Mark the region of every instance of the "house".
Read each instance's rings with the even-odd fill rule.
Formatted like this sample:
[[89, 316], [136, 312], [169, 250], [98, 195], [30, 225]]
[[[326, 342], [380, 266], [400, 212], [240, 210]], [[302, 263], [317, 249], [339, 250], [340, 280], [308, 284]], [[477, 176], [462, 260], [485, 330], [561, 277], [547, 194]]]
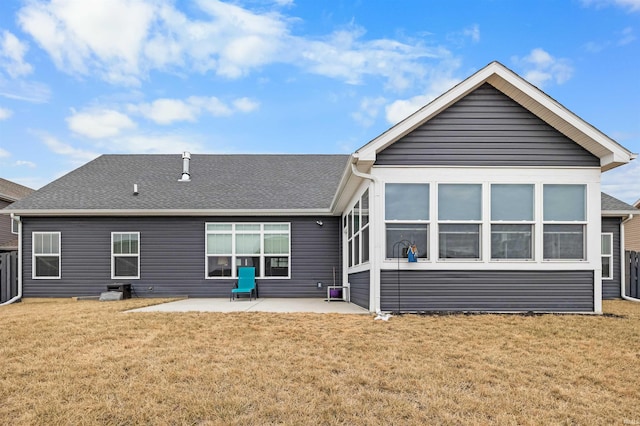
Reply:
[[[32, 189], [8, 180], [0, 178], [0, 209], [4, 208], [18, 200], [32, 193]], [[0, 252], [16, 251], [18, 248], [18, 236], [17, 227], [12, 225], [13, 223], [8, 215], [0, 215]]]
[[[640, 252], [640, 215], [636, 214], [634, 217], [627, 221], [625, 225], [625, 230], [624, 237], [625, 242], [624, 246], [626, 250], [631, 251]], [[640, 199], [639, 199], [633, 204], [633, 208], [640, 209]]]
[[[21, 239], [21, 286], [25, 297], [98, 295], [108, 283], [129, 282], [138, 296], [228, 297], [240, 266], [255, 266], [260, 297], [325, 297], [327, 285], [349, 283], [351, 301], [372, 311], [501, 311], [600, 312], [603, 295], [600, 173], [626, 163], [636, 156], [504, 66], [493, 62], [350, 155], [103, 155], [9, 207], [18, 222]], [[405, 252], [414, 244], [418, 250], [418, 262], [406, 262]], [[619, 253], [614, 250], [612, 262], [620, 262]]]
[[605, 193], [601, 193], [602, 227], [602, 241], [601, 245], [602, 267], [602, 294], [604, 299], [610, 299], [628, 296], [628, 294], [623, 293], [623, 283], [625, 283], [625, 268], [624, 266], [626, 239], [629, 224], [640, 215], [640, 210]]

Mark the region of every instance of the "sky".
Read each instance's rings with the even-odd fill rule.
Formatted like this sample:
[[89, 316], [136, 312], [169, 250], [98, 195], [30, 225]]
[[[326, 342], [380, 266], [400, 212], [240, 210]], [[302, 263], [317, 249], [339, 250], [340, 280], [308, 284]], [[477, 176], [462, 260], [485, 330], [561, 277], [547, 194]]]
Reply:
[[[284, 153], [347, 154], [355, 150], [492, 61], [498, 61], [531, 82], [570, 110], [636, 154], [640, 151], [640, 0], [372, 0], [362, 1], [272, 0], [243, 0], [222, 2], [215, 0], [1, 0], [0, 5], [0, 177], [37, 189], [104, 153]], [[630, 204], [640, 198], [640, 159], [603, 174], [602, 190]]]

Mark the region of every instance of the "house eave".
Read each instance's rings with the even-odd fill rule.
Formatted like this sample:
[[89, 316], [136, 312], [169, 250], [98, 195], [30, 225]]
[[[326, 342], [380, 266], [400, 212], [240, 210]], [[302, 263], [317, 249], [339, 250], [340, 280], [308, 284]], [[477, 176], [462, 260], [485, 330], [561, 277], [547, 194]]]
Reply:
[[15, 210], [13, 209], [5, 211], [0, 210], [0, 214], [12, 214], [25, 217], [100, 217], [111, 216], [115, 217], [130, 216], [145, 216], [150, 217], [169, 216], [182, 217], [207, 216], [211, 217], [216, 216], [226, 217], [235, 216], [331, 216], [336, 215], [328, 208], [326, 209], [227, 209], [223, 210], [215, 209], [140, 209], [133, 210], [125, 209], [49, 209]]
[[640, 210], [632, 211], [634, 210], [604, 210], [600, 213], [602, 217], [625, 217], [631, 215], [637, 216], [636, 215], [640, 214]]

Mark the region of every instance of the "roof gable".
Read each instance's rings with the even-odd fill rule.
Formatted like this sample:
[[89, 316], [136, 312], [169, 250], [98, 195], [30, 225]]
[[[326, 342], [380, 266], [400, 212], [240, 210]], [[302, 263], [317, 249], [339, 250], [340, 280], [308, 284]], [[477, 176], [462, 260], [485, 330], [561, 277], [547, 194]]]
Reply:
[[[328, 212], [342, 174], [347, 164], [349, 155], [192, 155], [190, 163], [191, 181], [179, 182], [182, 171], [182, 157], [178, 155], [104, 155], [39, 190], [31, 196], [13, 204], [9, 209], [24, 213], [53, 212], [60, 214], [87, 213], [93, 214], [123, 212], [187, 214], [197, 212], [201, 214], [246, 214], [305, 211]], [[138, 195], [133, 194], [134, 183], [138, 188]]]
[[532, 113], [586, 150], [600, 159], [600, 167], [604, 171], [629, 162], [637, 156], [571, 112], [540, 90], [498, 62], [493, 62], [487, 66], [368, 143], [354, 153], [359, 162], [370, 165], [374, 163], [378, 154], [389, 146], [442, 112], [485, 83], [489, 84], [512, 99]]

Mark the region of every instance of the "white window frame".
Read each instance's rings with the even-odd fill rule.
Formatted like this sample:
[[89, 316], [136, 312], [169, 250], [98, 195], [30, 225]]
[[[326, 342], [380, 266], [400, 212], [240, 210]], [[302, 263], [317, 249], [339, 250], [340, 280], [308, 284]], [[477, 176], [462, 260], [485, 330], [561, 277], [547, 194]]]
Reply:
[[[490, 212], [489, 221], [489, 242], [490, 246], [489, 250], [490, 262], [531, 262], [535, 261], [536, 256], [536, 246], [535, 242], [536, 236], [536, 187], [535, 183], [497, 183], [493, 182], [489, 184], [489, 193], [487, 202], [489, 203]], [[494, 185], [526, 185], [532, 187], [532, 209], [532, 220], [524, 220], [520, 221], [516, 220], [493, 220], [493, 212], [492, 193]], [[531, 254], [530, 258], [493, 258], [493, 225], [529, 225], [531, 229], [531, 240], [530, 244]]]
[[[483, 262], [483, 230], [485, 211], [485, 206], [487, 202], [486, 197], [485, 185], [483, 183], [473, 182], [437, 182], [437, 189], [436, 198], [438, 205], [436, 208], [437, 220], [438, 227], [436, 236], [437, 242], [437, 252], [436, 257], [439, 262]], [[440, 190], [443, 185], [472, 185], [480, 187], [480, 220], [445, 220], [441, 219], [439, 214]], [[440, 229], [441, 225], [478, 225], [478, 258], [448, 258], [439, 256], [441, 252], [440, 239]]]
[[610, 280], [614, 280], [614, 266], [613, 259], [614, 259], [613, 255], [614, 251], [613, 240], [613, 233], [602, 233], [601, 238], [607, 237], [609, 239], [611, 251], [609, 254], [601, 253], [601, 259], [608, 258], [610, 259], [609, 265], [610, 265], [609, 271], [611, 275], [607, 276], [604, 275], [604, 269], [602, 272], [602, 279]]
[[19, 228], [17, 219], [11, 218], [11, 233], [14, 234], [18, 235], [19, 233]]
[[[32, 234], [32, 279], [36, 280], [59, 279], [61, 278], [61, 269], [62, 265], [61, 260], [61, 232], [57, 231], [33, 231]], [[58, 257], [58, 276], [37, 276], [36, 274], [37, 270], [36, 265], [36, 258], [41, 256], [44, 257]], [[58, 253], [36, 253], [36, 246], [35, 242], [36, 238], [36, 235], [56, 235], [58, 242]]]
[[[140, 275], [141, 241], [140, 232], [128, 231], [119, 231], [115, 232], [111, 232], [111, 279], [115, 280], [130, 279], [140, 279]], [[121, 234], [137, 235], [138, 247], [137, 245], [138, 250], [137, 254], [114, 254], [114, 236], [117, 235], [123, 235]], [[137, 276], [115, 276], [115, 257], [137, 257]]]
[[[384, 253], [383, 255], [386, 261], [396, 261], [400, 258], [405, 258], [400, 251], [404, 247], [399, 244], [397, 257], [387, 257], [387, 225], [421, 225], [426, 226], [427, 234], [427, 242], [426, 247], [417, 247], [418, 251], [418, 262], [425, 262], [430, 261], [431, 257], [430, 242], [432, 227], [432, 195], [434, 185], [429, 182], [402, 182], [390, 181], [385, 183], [384, 189], [385, 197], [385, 209], [383, 213], [384, 227], [384, 235], [385, 243], [383, 247]], [[423, 185], [428, 187], [428, 194], [429, 208], [427, 211], [427, 215], [429, 219], [387, 219], [386, 204], [386, 187], [388, 184], [411, 185]]]
[[[542, 211], [543, 211], [541, 219], [542, 226], [541, 233], [542, 241], [541, 254], [543, 262], [588, 262], [588, 257], [587, 249], [588, 247], [588, 240], [587, 236], [589, 212], [588, 210], [589, 202], [589, 190], [588, 185], [580, 183], [557, 184], [551, 183], [545, 183], [541, 185], [541, 195]], [[580, 186], [584, 188], [585, 202], [583, 207], [584, 209], [584, 220], [545, 220], [544, 213], [544, 190], [547, 185], [555, 185]], [[582, 258], [567, 258], [563, 259], [557, 258], [549, 258], [545, 257], [544, 249], [545, 243], [545, 225], [581, 225], [582, 229], [583, 249]]]
[[[292, 251], [291, 242], [291, 222], [266, 222], [262, 223], [248, 222], [205, 222], [204, 268], [205, 280], [229, 280], [237, 278], [237, 257], [260, 257], [260, 274], [256, 274], [256, 279], [274, 280], [275, 279], [291, 279], [291, 255]], [[236, 254], [236, 236], [242, 234], [260, 234], [260, 253], [253, 255]], [[213, 254], [209, 255], [207, 250], [208, 240], [208, 235], [214, 235], [217, 234], [224, 234], [231, 235], [231, 253], [226, 254]], [[288, 243], [289, 253], [285, 254], [271, 253], [265, 253], [265, 235], [276, 234], [284, 234], [285, 232], [288, 236]], [[231, 257], [231, 276], [208, 276], [208, 257]], [[288, 272], [286, 276], [266, 276], [266, 257], [284, 257], [288, 258]], [[231, 225], [231, 230], [208, 230], [208, 225]], [[265, 230], [265, 225], [286, 225], [288, 229], [286, 231], [282, 230]], [[248, 225], [259, 226], [260, 230], [238, 230], [237, 227]]]
[[[370, 239], [370, 232], [371, 216], [367, 213], [368, 219], [367, 224], [363, 226], [362, 219], [364, 217], [362, 199], [366, 192], [368, 199], [368, 210], [370, 213], [372, 200], [367, 187], [356, 200], [352, 207], [344, 214], [342, 221], [347, 242], [347, 251], [348, 267], [351, 268], [370, 263], [371, 257], [371, 252], [368, 253], [369, 257], [366, 261], [363, 258], [364, 241], [362, 237], [366, 231]], [[357, 250], [353, 250], [354, 246], [353, 241], [358, 241], [357, 260], [355, 254]], [[358, 229], [355, 228], [356, 220], [356, 205], [358, 206], [357, 215]]]

